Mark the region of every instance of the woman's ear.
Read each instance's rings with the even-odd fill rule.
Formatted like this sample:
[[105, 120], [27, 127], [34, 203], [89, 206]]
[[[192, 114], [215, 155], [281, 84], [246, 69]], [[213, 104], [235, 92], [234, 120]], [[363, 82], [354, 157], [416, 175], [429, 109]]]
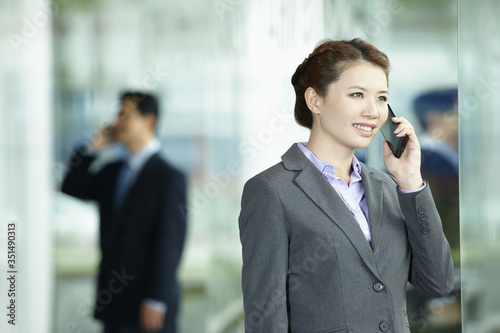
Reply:
[[308, 107], [313, 114], [317, 115], [320, 113], [321, 97], [317, 93], [312, 87], [308, 87], [306, 90], [304, 95], [306, 103]]

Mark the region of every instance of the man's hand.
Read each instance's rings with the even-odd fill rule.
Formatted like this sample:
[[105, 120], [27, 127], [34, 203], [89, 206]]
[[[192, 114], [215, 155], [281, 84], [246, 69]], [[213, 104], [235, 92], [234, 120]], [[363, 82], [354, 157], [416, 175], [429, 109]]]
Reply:
[[164, 322], [165, 312], [163, 311], [159, 311], [150, 306], [146, 304], [142, 304], [140, 310], [140, 319], [139, 317], [141, 329], [146, 332], [155, 332], [160, 330], [163, 326]]
[[113, 125], [109, 125], [99, 130], [94, 136], [91, 141], [91, 145], [95, 150], [99, 151], [101, 150], [109, 144], [115, 141], [116, 141], [115, 134], [115, 128]]

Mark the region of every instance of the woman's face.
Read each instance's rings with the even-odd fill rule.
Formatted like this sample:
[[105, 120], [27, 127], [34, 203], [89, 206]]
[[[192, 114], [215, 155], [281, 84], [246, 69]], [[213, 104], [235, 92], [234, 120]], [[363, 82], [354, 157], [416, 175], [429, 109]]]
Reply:
[[362, 61], [347, 68], [341, 75], [339, 80], [330, 84], [326, 96], [320, 99], [318, 111], [319, 115], [315, 117], [317, 121], [313, 126], [313, 131], [319, 130], [323, 139], [344, 147], [350, 149], [367, 147], [387, 118], [388, 112], [387, 102], [388, 96], [388, 86], [385, 72], [381, 68]]

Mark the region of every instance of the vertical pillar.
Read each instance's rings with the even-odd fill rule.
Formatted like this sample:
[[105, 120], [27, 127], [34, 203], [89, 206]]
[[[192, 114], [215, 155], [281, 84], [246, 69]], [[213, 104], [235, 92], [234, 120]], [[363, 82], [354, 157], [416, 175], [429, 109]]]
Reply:
[[500, 1], [482, 1], [480, 5], [472, 0], [459, 0], [459, 25], [458, 29], [459, 49], [459, 111], [460, 181], [461, 250], [463, 325], [463, 333], [484, 332], [496, 332], [500, 330], [500, 287], [497, 280], [500, 275], [500, 261], [498, 255], [500, 248], [500, 220], [498, 212], [498, 204], [500, 200], [500, 177], [498, 170], [500, 159], [498, 144], [500, 137], [500, 116], [498, 110], [500, 103], [500, 25], [497, 15], [500, 9]]
[[[58, 13], [50, 1], [25, 0], [16, 2], [4, 2], [0, 4], [1, 22], [0, 33], [5, 37], [1, 39], [2, 59], [0, 67], [0, 234], [0, 331], [5, 333], [14, 332], [33, 332], [48, 333], [52, 331], [50, 326], [52, 290], [52, 276], [50, 210], [52, 184], [50, 167], [51, 155], [52, 122], [51, 97], [52, 93], [51, 72], [51, 47], [52, 17]], [[6, 308], [11, 304], [15, 304], [14, 312]], [[15, 254], [8, 259], [7, 254]], [[16, 316], [6, 316], [7, 312]], [[15, 262], [7, 262], [15, 258]]]

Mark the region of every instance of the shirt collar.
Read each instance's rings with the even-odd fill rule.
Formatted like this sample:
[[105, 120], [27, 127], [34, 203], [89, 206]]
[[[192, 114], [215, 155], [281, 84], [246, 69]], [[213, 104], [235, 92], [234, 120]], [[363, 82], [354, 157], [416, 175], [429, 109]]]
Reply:
[[133, 154], [128, 156], [127, 161], [129, 165], [132, 170], [138, 170], [142, 168], [142, 167], [151, 156], [160, 151], [161, 147], [160, 141], [156, 138], [153, 138], [137, 152]]
[[[299, 142], [297, 145], [304, 154], [315, 166], [320, 172], [322, 172], [325, 177], [335, 179], [339, 179], [335, 174], [335, 167], [327, 162], [321, 160], [315, 156], [313, 152], [306, 147], [307, 142]], [[358, 159], [354, 155], [353, 157], [352, 164], [351, 183], [357, 182], [362, 180], [361, 171], [361, 165]]]

